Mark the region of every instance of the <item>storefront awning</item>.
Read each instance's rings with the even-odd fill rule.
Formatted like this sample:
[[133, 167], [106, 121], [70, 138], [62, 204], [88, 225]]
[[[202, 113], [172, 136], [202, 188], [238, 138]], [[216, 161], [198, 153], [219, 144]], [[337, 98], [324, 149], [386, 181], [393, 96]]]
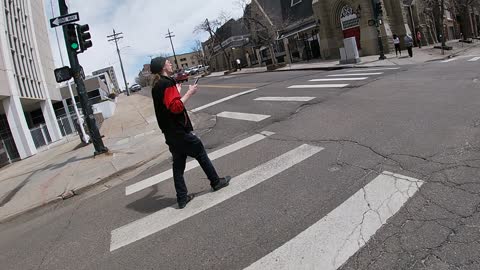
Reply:
[[291, 37], [292, 36], [297, 34], [298, 33], [309, 30], [316, 27], [318, 23], [314, 22], [308, 23], [310, 24], [300, 26], [296, 28], [285, 32], [280, 34], [277, 38], [277, 40], [280, 40]]

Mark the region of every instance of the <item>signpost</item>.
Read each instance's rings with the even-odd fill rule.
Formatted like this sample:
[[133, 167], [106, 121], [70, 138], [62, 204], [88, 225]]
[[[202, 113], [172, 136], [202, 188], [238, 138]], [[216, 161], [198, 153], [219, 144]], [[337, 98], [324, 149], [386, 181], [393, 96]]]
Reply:
[[79, 13], [77, 12], [75, 13], [73, 13], [65, 15], [50, 19], [50, 24], [52, 29], [53, 28], [67, 24], [68, 24], [79, 21], [80, 20]]

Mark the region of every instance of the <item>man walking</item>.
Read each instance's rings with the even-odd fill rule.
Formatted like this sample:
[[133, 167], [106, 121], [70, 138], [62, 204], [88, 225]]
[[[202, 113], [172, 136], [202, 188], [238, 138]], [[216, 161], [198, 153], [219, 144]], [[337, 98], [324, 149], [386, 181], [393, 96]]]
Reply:
[[405, 46], [406, 46], [410, 57], [413, 57], [413, 38], [409, 35], [411, 34], [406, 34], [406, 36], [404, 38]]
[[228, 186], [231, 177], [227, 176], [222, 178], [219, 177], [207, 154], [201, 141], [196, 135], [192, 133], [193, 127], [184, 105], [197, 91], [197, 85], [190, 85], [189, 89], [184, 96], [180, 96], [181, 89], [181, 85], [176, 83], [171, 77], [173, 73], [173, 66], [170, 61], [162, 57], [158, 57], [151, 60], [151, 71], [153, 78], [152, 96], [157, 120], [173, 158], [173, 175], [179, 209], [182, 209], [193, 199], [194, 195], [188, 193], [184, 178], [184, 173], [187, 156], [195, 158], [199, 163], [210, 182], [212, 189], [216, 191]]

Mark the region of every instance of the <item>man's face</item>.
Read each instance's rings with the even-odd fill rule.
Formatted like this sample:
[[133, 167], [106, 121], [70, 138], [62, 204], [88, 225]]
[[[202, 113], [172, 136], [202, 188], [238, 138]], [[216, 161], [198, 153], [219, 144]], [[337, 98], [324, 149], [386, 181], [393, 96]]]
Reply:
[[166, 60], [164, 67], [165, 71], [170, 74], [173, 74], [173, 67], [172, 63], [168, 60]]

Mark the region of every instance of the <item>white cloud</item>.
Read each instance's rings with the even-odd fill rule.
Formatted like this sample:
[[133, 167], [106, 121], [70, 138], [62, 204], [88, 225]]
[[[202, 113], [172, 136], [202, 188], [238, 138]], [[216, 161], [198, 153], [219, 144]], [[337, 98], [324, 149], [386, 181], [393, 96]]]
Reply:
[[[169, 29], [175, 33], [174, 42], [176, 53], [189, 52], [195, 39], [206, 40], [207, 34], [193, 34], [194, 27], [206, 19], [216, 19], [222, 11], [226, 11], [236, 18], [242, 16], [242, 9], [236, 4], [239, 0], [180, 0], [176, 1], [156, 0], [72, 0], [68, 1], [69, 7], [69, 12], [80, 12], [81, 24], [89, 24], [94, 46], [78, 57], [87, 75], [94, 70], [113, 65], [117, 74], [118, 79], [123, 82], [121, 75], [121, 71], [114, 43], [107, 41], [107, 36], [112, 34], [112, 29], [124, 33], [124, 38], [118, 43], [121, 49], [123, 62], [128, 82], [133, 83], [135, 77], [144, 64], [150, 61], [149, 56], [164, 53], [172, 54], [170, 41], [164, 37]], [[57, 67], [61, 65], [55, 38], [54, 30], [50, 36]], [[48, 18], [52, 17], [50, 0], [46, 0]], [[57, 0], [53, 0], [55, 12], [55, 16], [58, 16]], [[61, 46], [64, 51], [64, 42], [62, 38]], [[59, 36], [63, 37], [60, 31]]]

